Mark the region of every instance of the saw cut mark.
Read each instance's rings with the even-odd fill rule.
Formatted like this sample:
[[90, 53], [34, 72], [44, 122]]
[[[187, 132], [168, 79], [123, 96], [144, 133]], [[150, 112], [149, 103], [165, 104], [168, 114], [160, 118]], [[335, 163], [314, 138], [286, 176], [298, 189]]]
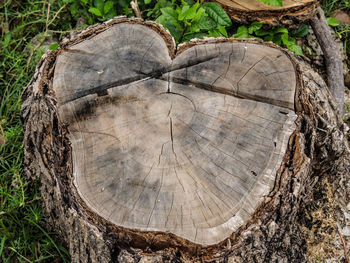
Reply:
[[236, 40], [199, 44], [185, 50], [172, 59], [164, 39], [155, 31], [145, 25], [126, 23], [116, 24], [95, 36], [69, 47], [58, 56], [54, 76], [53, 87], [57, 99], [60, 122], [67, 123], [72, 150], [74, 183], [81, 198], [92, 211], [120, 227], [141, 231], [159, 231], [172, 234], [200, 245], [212, 245], [221, 242], [249, 220], [257, 208], [272, 189], [277, 171], [281, 164], [289, 137], [294, 129], [294, 99], [297, 81], [294, 66], [288, 56], [280, 50], [267, 45]]

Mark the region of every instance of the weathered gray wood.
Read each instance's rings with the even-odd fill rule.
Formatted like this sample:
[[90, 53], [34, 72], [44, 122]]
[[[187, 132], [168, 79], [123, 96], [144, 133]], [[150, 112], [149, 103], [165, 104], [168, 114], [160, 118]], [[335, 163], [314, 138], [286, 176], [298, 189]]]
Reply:
[[297, 27], [302, 22], [308, 20], [314, 16], [316, 7], [318, 5], [318, 1], [314, 0], [283, 0], [282, 6], [273, 6], [265, 4], [259, 0], [217, 0], [216, 2], [220, 3], [232, 18], [243, 23], [247, 23], [256, 21], [260, 21], [274, 26], [281, 25], [287, 25], [293, 27]]
[[[49, 231], [56, 231], [69, 248], [73, 262], [205, 262], [313, 262], [316, 252], [320, 259], [339, 263], [343, 254], [341, 243], [337, 238], [337, 231], [341, 232], [346, 240], [350, 237], [349, 194], [349, 148], [345, 138], [347, 131], [335, 111], [336, 107], [323, 80], [301, 61], [297, 62], [293, 56], [271, 44], [261, 43], [255, 40], [199, 40], [180, 46], [175, 57], [172, 38], [157, 24], [133, 19], [119, 18], [86, 30], [73, 39], [62, 42], [60, 49], [45, 55], [23, 97], [24, 146], [25, 150], [24, 173], [30, 178], [40, 178], [44, 209], [47, 215]], [[149, 215], [135, 220], [157, 225], [157, 229], [142, 229], [143, 225], [132, 227], [134, 221], [128, 220], [129, 227], [111, 220], [128, 209], [113, 210], [108, 206], [111, 199], [120, 205], [134, 205], [142, 190], [151, 194], [161, 193], [159, 178], [170, 185], [161, 202], [173, 194], [180, 200], [194, 200], [185, 204], [188, 208], [197, 203], [190, 212], [201, 212], [194, 219], [207, 223], [205, 216], [211, 216], [214, 223], [231, 216], [225, 213], [244, 192], [249, 183], [260, 185], [247, 195], [241, 210], [255, 211], [235, 230], [211, 233], [211, 238], [192, 235], [194, 227], [187, 232], [172, 227], [165, 231], [164, 225], [174, 226], [181, 217], [164, 203], [164, 209], [158, 209], [158, 199], [153, 199], [152, 211], [167, 211], [165, 223], [162, 216], [153, 218]], [[158, 46], [157, 52], [164, 56], [142, 61], [155, 68], [171, 61], [168, 70], [151, 75], [153, 68], [144, 77], [146, 69], [133, 62], [115, 65], [113, 59], [100, 58], [117, 48], [109, 46], [114, 41], [127, 41], [122, 37], [114, 37], [91, 50], [83, 45], [123, 23], [143, 25], [151, 38], [164, 46]], [[279, 85], [287, 87], [297, 85], [295, 96], [261, 97], [259, 91], [245, 84], [243, 76], [253, 78], [252, 85], [274, 87], [275, 78], [269, 81], [271, 69], [258, 62], [266, 51], [270, 57], [278, 57], [278, 71], [285, 67], [295, 67], [295, 79]], [[260, 164], [276, 138], [277, 161], [270, 158], [265, 166], [271, 168], [271, 173], [257, 173]], [[137, 57], [150, 51], [140, 46], [143, 41], [130, 43], [136, 45], [134, 54], [127, 48], [118, 50], [120, 54]], [[216, 217], [209, 211], [222, 201], [223, 212]], [[95, 187], [90, 186], [83, 176], [87, 174], [98, 181]], [[238, 177], [233, 177], [222, 169], [218, 172], [219, 166], [225, 169], [237, 169]], [[112, 175], [124, 170], [130, 174], [130, 180]], [[268, 76], [259, 82], [246, 71]], [[255, 165], [250, 177], [244, 168], [246, 162]], [[114, 81], [114, 76], [132, 76], [122, 83]], [[181, 168], [179, 180], [171, 169], [177, 167], [177, 160]], [[89, 197], [90, 192], [82, 193], [81, 186], [96, 193], [96, 197]], [[216, 175], [217, 180], [202, 171], [199, 165]], [[250, 66], [245, 70], [239, 62], [243, 57]], [[297, 115], [294, 125], [288, 124], [289, 115]], [[124, 200], [115, 197], [109, 188], [115, 188]], [[248, 54], [258, 48], [257, 61]], [[88, 198], [99, 201], [95, 207], [88, 203]], [[82, 72], [80, 77], [71, 75], [73, 69]], [[81, 63], [91, 56], [90, 67]], [[262, 199], [262, 191], [266, 186], [271, 187]], [[208, 209], [204, 211], [202, 202], [197, 202], [201, 196]], [[145, 175], [141, 168], [147, 164], [149, 169]], [[122, 71], [130, 65], [138, 70]], [[203, 234], [207, 229], [201, 225], [198, 230]], [[136, 115], [152, 118], [136, 120]], [[295, 130], [290, 136], [284, 132], [289, 129]], [[104, 174], [112, 174], [110, 178], [100, 179]], [[193, 53], [202, 60], [191, 60]], [[81, 62], [69, 61], [70, 55]], [[231, 183], [235, 191], [226, 190]], [[249, 52], [242, 56], [245, 45]], [[229, 79], [230, 89], [223, 84]], [[102, 214], [106, 212], [113, 215], [107, 218]], [[159, 36], [152, 34], [149, 29], [158, 32]], [[220, 67], [220, 61], [230, 67]], [[230, 72], [231, 64], [238, 68]], [[85, 171], [78, 176], [79, 167]], [[146, 184], [155, 190], [144, 189]], [[111, 156], [118, 156], [112, 164]], [[132, 30], [122, 34], [133, 35]], [[100, 198], [101, 194], [105, 196], [105, 203]], [[129, 186], [136, 186], [132, 193]], [[133, 175], [140, 172], [142, 178]], [[142, 208], [149, 209], [146, 202]], [[123, 118], [133, 120], [126, 123]], [[226, 191], [227, 197], [219, 189]], [[169, 50], [164, 51], [165, 43]]]
[[321, 7], [317, 7], [317, 15], [311, 19], [311, 24], [323, 52], [325, 58], [325, 62], [327, 70], [327, 79], [328, 85], [337, 103], [339, 112], [341, 116], [343, 116], [344, 108], [344, 97], [345, 93], [344, 78], [344, 73], [342, 59], [338, 49], [336, 45], [327, 22], [323, 11]]
[[186, 50], [172, 60], [163, 38], [154, 30], [139, 24], [121, 23], [81, 43], [67, 47], [57, 58], [53, 82], [53, 89], [58, 100], [59, 120], [68, 125], [73, 153], [73, 170], [77, 191], [90, 209], [116, 225], [132, 229], [169, 232], [193, 242], [203, 245], [210, 245], [219, 243], [248, 221], [258, 206], [273, 187], [276, 172], [280, 166], [296, 115], [293, 110], [296, 85], [296, 74], [293, 63], [281, 50], [257, 44], [228, 42], [197, 45]]

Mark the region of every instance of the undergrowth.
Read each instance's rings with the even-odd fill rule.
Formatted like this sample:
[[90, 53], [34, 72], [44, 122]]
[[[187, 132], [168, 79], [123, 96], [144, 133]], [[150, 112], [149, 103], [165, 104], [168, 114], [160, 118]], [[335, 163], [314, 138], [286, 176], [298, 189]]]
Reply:
[[[102, 0], [23, 0], [7, 0], [0, 5], [0, 27], [1, 31], [0, 52], [0, 262], [69, 262], [69, 255], [65, 248], [57, 241], [54, 233], [48, 233], [42, 226], [45, 219], [39, 206], [39, 195], [37, 187], [30, 188], [22, 174], [23, 150], [23, 133], [20, 118], [21, 96], [24, 89], [32, 77], [35, 67], [41, 56], [48, 49], [57, 49], [59, 40], [66, 34], [78, 30], [77, 26], [85, 27], [98, 22], [104, 21], [119, 15], [134, 16], [129, 0], [108, 1]], [[233, 24], [221, 7], [215, 3], [206, 3], [188, 0], [184, 1], [166, 0], [140, 0], [138, 2], [142, 17], [148, 20], [156, 20], [164, 25], [173, 35], [177, 43], [188, 41], [192, 38], [201, 38], [211, 36], [216, 37], [220, 36], [242, 38], [256, 37], [287, 47], [297, 54], [302, 55], [300, 47], [296, 45], [295, 38], [305, 36], [308, 29], [304, 26], [295, 31], [289, 31], [285, 28], [268, 28], [262, 24], [256, 22], [247, 26]], [[349, 11], [349, 1], [339, 4], [340, 0], [324, 1], [324, 6], [327, 11], [327, 17], [334, 10], [340, 7]], [[335, 27], [338, 34], [346, 39], [344, 44], [348, 45], [349, 28], [341, 25]]]

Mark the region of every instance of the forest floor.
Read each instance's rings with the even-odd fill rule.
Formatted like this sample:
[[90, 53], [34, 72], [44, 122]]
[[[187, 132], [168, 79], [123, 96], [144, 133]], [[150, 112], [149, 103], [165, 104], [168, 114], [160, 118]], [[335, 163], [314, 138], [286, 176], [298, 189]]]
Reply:
[[[42, 226], [45, 219], [40, 208], [40, 194], [37, 187], [29, 184], [22, 175], [23, 149], [23, 133], [20, 115], [22, 93], [33, 75], [36, 65], [43, 54], [50, 49], [57, 49], [57, 43], [66, 35], [83, 28], [85, 24], [90, 24], [107, 19], [96, 11], [93, 6], [104, 2], [106, 9], [110, 8], [107, 3], [112, 1], [96, 0], [58, 0], [54, 1], [42, 0], [0, 0], [0, 28], [1, 32], [0, 47], [0, 262], [70, 262], [70, 257], [66, 248], [57, 239], [55, 233], [49, 233]], [[337, 38], [341, 39], [344, 49], [344, 60], [350, 53], [350, 24], [330, 20]], [[322, 5], [327, 17], [336, 16], [336, 10], [350, 14], [350, 0], [323, 0]], [[133, 12], [130, 6], [130, 0], [119, 1], [113, 1], [119, 4], [114, 11], [106, 10], [112, 15], [121, 15], [134, 16]], [[156, 3], [164, 3], [172, 1], [146, 1], [138, 1], [144, 4], [150, 17], [156, 18], [160, 13]], [[344, 121], [350, 122], [350, 72], [346, 76], [347, 92], [348, 96], [346, 100], [347, 114]], [[307, 57], [318, 55], [309, 47], [302, 47], [309, 53]], [[239, 25], [234, 24], [227, 32], [237, 31]]]

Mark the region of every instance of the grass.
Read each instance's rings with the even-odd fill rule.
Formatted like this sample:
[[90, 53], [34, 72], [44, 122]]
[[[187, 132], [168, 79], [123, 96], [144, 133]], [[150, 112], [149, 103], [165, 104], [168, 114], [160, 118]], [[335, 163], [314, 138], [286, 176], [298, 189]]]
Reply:
[[[0, 175], [0, 262], [69, 262], [69, 256], [67, 250], [58, 243], [54, 233], [49, 233], [41, 226], [45, 219], [39, 206], [40, 196], [36, 187], [30, 187], [21, 173], [23, 158], [23, 133], [20, 118], [21, 94], [34, 73], [35, 66], [46, 49], [42, 44], [48, 41], [55, 42], [65, 33], [71, 31], [77, 21], [77, 17], [71, 15], [71, 7], [66, 0], [49, 1], [45, 0], [6, 0], [0, 4], [0, 28], [1, 32], [0, 47]], [[349, 10], [349, 1], [329, 0], [322, 2], [327, 15], [339, 8]], [[338, 31], [348, 42], [349, 32]]]
[[[321, 0], [322, 6], [322, 7], [325, 12], [326, 17], [330, 17], [334, 11], [339, 10], [346, 11], [349, 15], [350, 13], [350, 0], [323, 0], [322, 2]], [[350, 56], [350, 25], [341, 24], [341, 25], [335, 28], [334, 28], [339, 38], [343, 40], [344, 44], [344, 50], [347, 55]], [[348, 65], [350, 66], [349, 62]]]
[[[49, 38], [52, 34], [49, 30], [70, 30], [70, 23], [61, 23], [62, 18], [58, 12], [64, 4], [58, 1], [50, 5], [50, 14], [47, 16], [49, 10], [47, 1], [31, 1], [5, 1], [0, 8], [1, 48], [0, 61], [0, 262], [69, 262], [69, 256], [66, 250], [55, 241], [55, 234], [47, 233], [40, 225], [44, 219], [39, 204], [39, 194], [36, 188], [30, 188], [21, 173], [23, 158], [23, 133], [20, 118], [21, 94], [32, 76], [37, 62], [44, 51], [39, 44]], [[30, 41], [39, 34], [39, 38], [36, 43]]]

